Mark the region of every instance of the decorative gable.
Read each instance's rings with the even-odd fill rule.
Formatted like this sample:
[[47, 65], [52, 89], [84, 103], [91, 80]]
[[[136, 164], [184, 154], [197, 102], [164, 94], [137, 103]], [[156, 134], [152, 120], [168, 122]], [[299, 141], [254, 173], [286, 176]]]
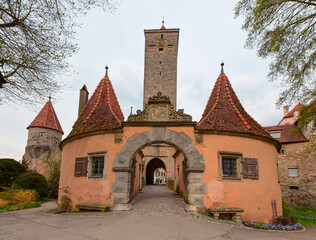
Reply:
[[145, 105], [145, 109], [142, 111], [137, 109], [137, 113], [129, 116], [127, 121], [129, 122], [148, 121], [172, 121], [187, 122], [191, 122], [193, 118], [189, 115], [184, 113], [183, 109], [178, 109], [180, 110], [176, 111], [170, 101], [170, 98], [166, 96], [163, 96], [159, 90], [156, 95], [149, 98], [148, 104]]

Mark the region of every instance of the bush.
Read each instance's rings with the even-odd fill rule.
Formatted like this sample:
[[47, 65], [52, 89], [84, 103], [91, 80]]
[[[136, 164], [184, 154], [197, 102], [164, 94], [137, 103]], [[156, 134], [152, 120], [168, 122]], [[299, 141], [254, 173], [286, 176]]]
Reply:
[[39, 196], [44, 197], [47, 195], [47, 182], [44, 176], [38, 173], [33, 172], [30, 172], [22, 174], [15, 180], [14, 185], [15, 187], [25, 189], [32, 189], [36, 191], [39, 195]]
[[3, 187], [7, 187], [11, 186], [14, 181], [16, 180], [19, 175], [23, 174], [26, 170], [27, 169], [18, 162], [13, 159], [0, 159], [0, 188]]
[[[24, 206], [34, 201], [38, 198], [38, 196], [35, 190], [31, 190], [27, 189], [26, 190], [22, 189], [17, 189], [12, 188], [8, 189], [4, 190], [6, 191], [0, 192], [0, 206], [3, 205], [17, 205]], [[2, 201], [2, 205], [1, 203]]]
[[69, 187], [67, 186], [65, 186], [62, 188], [59, 189], [63, 191], [63, 195], [61, 196], [60, 203], [58, 205], [59, 211], [62, 212], [70, 212], [72, 209], [72, 205], [71, 207], [72, 201], [68, 196], [69, 192]]

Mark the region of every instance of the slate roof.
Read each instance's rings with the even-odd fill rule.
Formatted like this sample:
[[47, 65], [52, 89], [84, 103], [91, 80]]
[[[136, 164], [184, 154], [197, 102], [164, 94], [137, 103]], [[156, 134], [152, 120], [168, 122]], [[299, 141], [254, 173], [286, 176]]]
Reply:
[[91, 97], [81, 112], [70, 133], [67, 138], [80, 134], [85, 133], [97, 131], [108, 130], [116, 129], [121, 127], [121, 124], [124, 120], [124, 116], [122, 112], [118, 101], [110, 80], [107, 76], [102, 78], [96, 89]]
[[224, 74], [222, 68], [222, 72], [218, 77], [207, 104], [201, 119], [197, 125], [196, 128], [200, 130], [210, 130], [220, 132], [232, 132], [250, 134], [269, 138], [273, 139], [268, 132], [247, 113], [244, 109], [234, 91], [226, 75]]
[[36, 117], [32, 122], [27, 128], [28, 129], [31, 127], [40, 127], [47, 128], [51, 129], [56, 130], [64, 134], [54, 109], [51, 101], [49, 100], [44, 106], [41, 111], [40, 111]]
[[[273, 126], [265, 127], [266, 130], [270, 132], [275, 131], [280, 131], [281, 133], [281, 138], [279, 139], [275, 139], [277, 140], [281, 143], [289, 143], [304, 142], [308, 141], [304, 136], [301, 131], [298, 127], [297, 125], [280, 125], [276, 126]], [[295, 129], [295, 133], [291, 132], [290, 134], [290, 131], [294, 131]]]

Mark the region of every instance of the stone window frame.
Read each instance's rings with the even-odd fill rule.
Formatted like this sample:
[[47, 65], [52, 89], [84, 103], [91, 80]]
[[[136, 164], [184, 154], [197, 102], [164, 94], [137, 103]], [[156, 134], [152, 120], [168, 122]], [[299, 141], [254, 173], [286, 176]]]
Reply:
[[286, 154], [286, 150], [284, 146], [281, 146], [280, 153], [281, 154], [283, 155]]
[[[97, 152], [93, 152], [87, 153], [88, 158], [87, 177], [88, 180], [105, 180], [107, 176], [108, 160], [108, 151], [101, 151]], [[92, 167], [93, 161], [91, 160], [95, 157], [103, 157], [104, 159], [104, 164], [102, 176], [96, 176], [92, 175]]]
[[[288, 166], [287, 169], [287, 177], [292, 178], [300, 177], [299, 176], [299, 167], [297, 166]], [[289, 169], [297, 169], [297, 176], [289, 176]]]
[[[243, 153], [237, 152], [222, 151], [218, 151], [217, 153], [218, 159], [218, 180], [221, 181], [235, 181], [233, 182], [239, 181], [243, 181], [242, 172], [242, 167]], [[222, 158], [224, 157], [236, 159], [236, 176], [234, 177], [229, 177], [223, 176], [222, 163]]]

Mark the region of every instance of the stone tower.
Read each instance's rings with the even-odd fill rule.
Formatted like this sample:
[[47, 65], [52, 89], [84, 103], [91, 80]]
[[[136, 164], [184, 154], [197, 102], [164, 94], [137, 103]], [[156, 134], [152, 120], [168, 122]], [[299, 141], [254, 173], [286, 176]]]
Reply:
[[28, 137], [27, 144], [23, 158], [28, 164], [28, 168], [44, 175], [45, 177], [46, 173], [45, 164], [42, 162], [43, 158], [47, 157], [52, 153], [57, 156], [60, 155], [59, 144], [61, 142], [63, 131], [60, 124], [52, 104], [50, 100], [49, 100], [29, 126], [27, 127], [28, 131]]
[[178, 50], [179, 28], [167, 29], [163, 26], [159, 29], [144, 30], [145, 36], [145, 60], [144, 83], [144, 95], [143, 104], [144, 108], [148, 101], [149, 97], [156, 95], [159, 90], [163, 96], [164, 95], [170, 97], [171, 104], [173, 104], [176, 110], [177, 88], [177, 62]]

